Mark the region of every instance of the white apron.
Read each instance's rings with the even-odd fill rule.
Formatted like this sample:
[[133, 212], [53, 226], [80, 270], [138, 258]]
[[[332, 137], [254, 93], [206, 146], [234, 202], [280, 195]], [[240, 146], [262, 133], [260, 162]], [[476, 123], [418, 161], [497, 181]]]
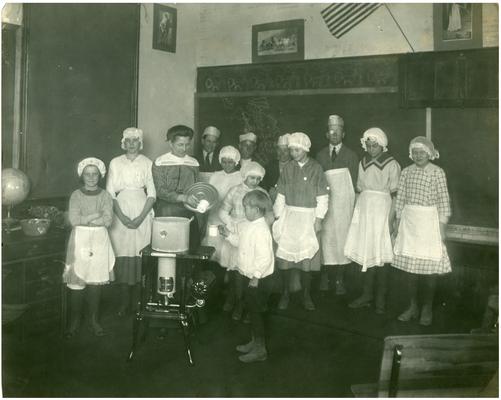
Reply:
[[[130, 229], [123, 225], [116, 215], [113, 216], [113, 222], [110, 231], [110, 236], [112, 241], [114, 252], [116, 257], [138, 257], [141, 250], [151, 242], [151, 234], [153, 215], [153, 209], [137, 229]], [[126, 188], [119, 193], [117, 197], [117, 201], [123, 213], [132, 220], [141, 214], [147, 199], [146, 195], [143, 189], [135, 188]]]
[[439, 220], [437, 208], [434, 206], [429, 207], [413, 205], [406, 205], [402, 212], [396, 240], [394, 250], [395, 255], [399, 255], [437, 262], [441, 261], [443, 248], [441, 238]]
[[278, 245], [276, 256], [284, 260], [297, 263], [303, 260], [313, 258], [319, 249], [319, 244], [314, 229], [314, 225], [316, 217], [314, 208], [293, 207], [286, 205], [282, 215], [272, 226], [272, 231], [273, 237]]
[[324, 171], [330, 188], [328, 211], [324, 219], [321, 234], [322, 265], [343, 265], [351, 262], [344, 254], [344, 250], [346, 239], [350, 225], [353, 212], [355, 198], [355, 194], [350, 174], [348, 168], [341, 168]]
[[344, 250], [344, 254], [350, 259], [361, 265], [364, 272], [369, 268], [376, 266], [382, 266], [386, 263], [390, 263], [393, 259], [393, 252], [389, 229], [388, 219], [392, 203], [391, 196], [388, 192], [384, 192], [371, 190], [365, 190], [359, 196], [356, 203]]
[[114, 267], [115, 258], [106, 227], [98, 227], [76, 226], [73, 233], [73, 254], [70, 261], [76, 276], [86, 283], [104, 283], [110, 281], [110, 273]]

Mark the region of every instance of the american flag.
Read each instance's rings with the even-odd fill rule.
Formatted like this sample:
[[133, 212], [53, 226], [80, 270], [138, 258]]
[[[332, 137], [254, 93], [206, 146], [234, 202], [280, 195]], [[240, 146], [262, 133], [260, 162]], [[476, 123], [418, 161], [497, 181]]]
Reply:
[[377, 9], [382, 3], [335, 3], [330, 5], [321, 11], [321, 14], [330, 32], [337, 38], [341, 37], [365, 19]]

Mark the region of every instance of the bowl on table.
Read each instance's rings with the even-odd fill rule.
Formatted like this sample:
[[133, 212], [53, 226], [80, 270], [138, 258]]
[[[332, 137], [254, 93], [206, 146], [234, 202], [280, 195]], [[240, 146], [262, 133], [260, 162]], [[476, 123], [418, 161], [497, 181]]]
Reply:
[[30, 219], [24, 219], [20, 221], [21, 227], [24, 234], [28, 236], [41, 236], [47, 233], [51, 223], [50, 219], [40, 218], [32, 218]]

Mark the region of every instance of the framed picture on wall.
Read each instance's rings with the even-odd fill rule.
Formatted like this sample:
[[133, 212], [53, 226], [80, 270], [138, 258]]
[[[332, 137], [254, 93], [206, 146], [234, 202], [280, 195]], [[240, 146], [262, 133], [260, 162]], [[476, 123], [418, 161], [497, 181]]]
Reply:
[[482, 4], [464, 3], [442, 3], [440, 4], [434, 4], [433, 12], [434, 30], [434, 50], [457, 50], [482, 47]]
[[167, 6], [158, 4], [154, 4], [154, 11], [153, 16], [154, 20], [153, 31], [153, 49], [155, 49], [175, 53], [176, 51], [177, 14], [177, 9]]
[[255, 63], [300, 60], [304, 60], [304, 19], [291, 20], [255, 25], [252, 26], [252, 62]]

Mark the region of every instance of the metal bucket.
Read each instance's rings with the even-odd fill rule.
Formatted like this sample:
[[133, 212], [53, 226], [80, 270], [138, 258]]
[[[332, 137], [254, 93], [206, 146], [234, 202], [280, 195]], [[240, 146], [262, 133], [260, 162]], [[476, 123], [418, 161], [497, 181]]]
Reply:
[[189, 247], [189, 230], [191, 219], [180, 217], [157, 217], [153, 219], [152, 230], [152, 249], [157, 251], [175, 253], [188, 251]]

